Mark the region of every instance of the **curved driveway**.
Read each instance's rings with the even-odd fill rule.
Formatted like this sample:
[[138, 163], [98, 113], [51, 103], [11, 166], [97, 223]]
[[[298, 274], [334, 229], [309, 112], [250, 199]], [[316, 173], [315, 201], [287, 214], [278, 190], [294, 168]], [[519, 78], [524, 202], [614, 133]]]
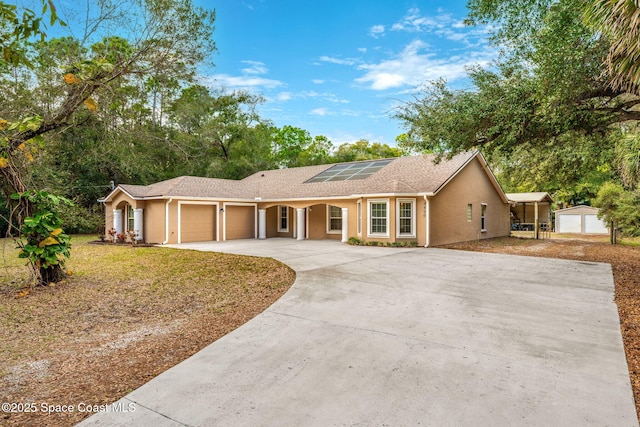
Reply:
[[[611, 266], [604, 264], [434, 249], [354, 247], [332, 241], [297, 241], [289, 239], [267, 239], [181, 245], [177, 247], [274, 257], [297, 271], [297, 281], [284, 296], [259, 316], [123, 398], [111, 411], [91, 417], [81, 425], [192, 426], [394, 426], [495, 425], [638, 426], [613, 294]], [[134, 412], [117, 412], [118, 408], [134, 408]]]

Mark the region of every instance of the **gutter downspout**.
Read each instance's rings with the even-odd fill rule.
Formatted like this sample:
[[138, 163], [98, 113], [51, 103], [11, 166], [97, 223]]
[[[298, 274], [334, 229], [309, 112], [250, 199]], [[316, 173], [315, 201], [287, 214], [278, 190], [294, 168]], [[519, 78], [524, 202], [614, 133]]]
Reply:
[[425, 194], [423, 197], [425, 201], [425, 248], [428, 248], [430, 244], [430, 206], [428, 196]]
[[169, 239], [169, 205], [172, 201], [173, 199], [171, 198], [166, 202], [165, 207], [165, 241], [161, 243], [163, 244], [161, 245], [165, 245], [168, 243]]

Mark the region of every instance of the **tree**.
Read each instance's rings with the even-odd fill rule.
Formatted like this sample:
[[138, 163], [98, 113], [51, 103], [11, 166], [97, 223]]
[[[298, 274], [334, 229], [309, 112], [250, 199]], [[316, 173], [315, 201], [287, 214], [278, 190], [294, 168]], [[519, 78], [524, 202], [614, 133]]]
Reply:
[[[460, 151], [480, 149], [497, 168], [514, 174], [507, 177], [511, 187], [531, 188], [535, 182], [562, 191], [568, 200], [587, 200], [594, 197], [598, 186], [618, 169], [613, 148], [617, 143], [613, 136], [620, 128], [640, 119], [640, 97], [611, 87], [602, 75], [602, 64], [609, 48], [608, 41], [583, 23], [583, 2], [576, 0], [470, 0], [469, 24], [489, 24], [493, 27], [491, 41], [501, 49], [501, 57], [493, 67], [485, 69], [476, 67], [468, 71], [473, 88], [469, 90], [453, 90], [443, 80], [427, 83], [417, 97], [397, 110], [396, 117], [403, 121], [407, 131], [403, 145], [417, 151], [430, 151], [445, 155], [452, 155]], [[576, 167], [575, 158], [585, 159], [589, 167]], [[525, 179], [523, 171], [530, 171], [533, 178]], [[548, 174], [548, 180], [535, 175]]]
[[353, 143], [345, 143], [340, 145], [333, 156], [333, 162], [347, 162], [397, 157], [401, 156], [402, 154], [401, 150], [396, 147], [391, 147], [386, 144], [375, 143], [371, 143], [364, 138]]
[[17, 6], [0, 1], [0, 47], [2, 50], [3, 61], [13, 65], [30, 64], [23, 41], [36, 37], [43, 41], [46, 36], [46, 26], [43, 22], [44, 17], [49, 14], [49, 23], [52, 27], [55, 23], [63, 26], [67, 25], [58, 18], [55, 6], [51, 0], [42, 0], [42, 16], [38, 16], [35, 12], [30, 9], [24, 8], [20, 16]]
[[[637, 206], [640, 206], [640, 190], [626, 191], [620, 184], [612, 182], [608, 182], [601, 187], [594, 205], [600, 208], [599, 218], [603, 219], [609, 224], [613, 231], [617, 229], [627, 236], [636, 236], [640, 235], [640, 211]], [[612, 239], [612, 243], [615, 243], [615, 239]]]
[[316, 135], [309, 144], [299, 155], [297, 163], [300, 166], [305, 166], [326, 164], [331, 162], [331, 154], [333, 150], [333, 145], [327, 137], [322, 135]]
[[273, 136], [275, 159], [279, 167], [286, 168], [301, 166], [300, 161], [301, 154], [312, 144], [313, 140], [309, 132], [303, 129], [288, 125], [286, 125], [281, 128], [276, 130]]
[[[26, 11], [22, 21], [17, 18], [16, 6], [0, 3], [0, 36], [6, 60], [0, 62], [0, 71], [42, 82], [46, 80], [52, 83], [36, 85], [41, 103], [29, 105], [30, 116], [15, 109], [4, 110], [0, 122], [0, 184], [6, 196], [13, 194], [27, 194], [30, 164], [36, 160], [34, 154], [48, 151], [52, 132], [62, 132], [88, 122], [99, 115], [100, 109], [119, 109], [114, 94], [133, 93], [131, 89], [146, 85], [146, 89], [151, 88], [152, 100], [142, 97], [143, 91], [138, 91], [139, 101], [132, 106], [144, 114], [147, 104], [151, 104], [149, 115], [154, 126], [162, 121], [164, 98], [182, 82], [189, 81], [195, 73], [195, 68], [216, 49], [212, 39], [214, 12], [195, 7], [191, 0], [147, 0], [143, 2], [132, 0], [118, 3], [104, 2], [99, 3], [101, 14], [86, 20], [85, 33], [81, 40], [62, 39], [50, 45], [30, 43], [30, 36], [40, 35], [40, 19]], [[38, 208], [31, 197], [14, 197], [10, 223], [20, 224], [27, 218], [31, 218]], [[127, 34], [127, 39], [109, 36], [101, 37], [101, 32], [107, 24], [117, 25], [120, 33]], [[34, 46], [41, 51], [48, 48], [56, 54], [54, 61], [38, 53]], [[109, 123], [110, 129], [116, 129], [127, 123], [117, 117]], [[51, 3], [47, 1], [46, 5], [54, 23], [57, 19]], [[33, 55], [40, 61], [32, 73], [24, 66], [32, 66]], [[30, 87], [30, 83], [20, 83], [14, 94], [20, 94], [21, 89]], [[25, 31], [16, 28], [24, 23], [31, 25]], [[19, 98], [8, 98], [17, 105], [21, 102]], [[50, 263], [50, 267], [55, 271], [62, 267]], [[62, 276], [56, 273], [39, 279]]]
[[507, 156], [493, 156], [492, 160], [494, 172], [505, 192], [522, 192], [545, 191], [551, 193], [556, 201], [567, 205], [590, 204], [596, 196], [601, 185], [607, 181], [615, 179], [615, 171], [612, 165], [614, 156], [614, 138], [598, 140], [570, 134], [552, 141], [541, 147], [524, 144], [516, 148]]
[[261, 96], [242, 91], [225, 92], [221, 91], [212, 91], [200, 85], [193, 85], [182, 90], [181, 95], [170, 106], [169, 117], [179, 132], [171, 135], [181, 148], [185, 163], [189, 164], [190, 170], [188, 174], [212, 176], [222, 178], [243, 178], [265, 165], [272, 166], [271, 125], [260, 118], [257, 112], [257, 106], [264, 100]]
[[640, 186], [640, 135], [635, 128], [633, 131], [623, 130], [619, 136], [618, 142], [615, 148], [616, 162], [623, 185], [628, 189], [634, 190]]
[[637, 42], [640, 38], [640, 7], [639, 2], [619, 0], [591, 0], [584, 2], [584, 15], [586, 23], [604, 35], [610, 44], [605, 63], [607, 75], [613, 89], [640, 95], [640, 46]]

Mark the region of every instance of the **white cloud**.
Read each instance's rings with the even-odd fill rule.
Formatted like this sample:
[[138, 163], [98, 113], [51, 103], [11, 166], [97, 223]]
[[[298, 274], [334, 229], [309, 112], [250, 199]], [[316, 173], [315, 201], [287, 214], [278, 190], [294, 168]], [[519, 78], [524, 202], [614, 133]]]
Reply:
[[264, 63], [257, 61], [245, 60], [241, 62], [250, 65], [250, 67], [249, 68], [245, 68], [241, 70], [244, 74], [248, 74], [257, 75], [266, 74], [268, 71]]
[[481, 50], [464, 56], [455, 56], [447, 58], [436, 58], [433, 52], [427, 52], [428, 44], [420, 40], [415, 40], [408, 45], [396, 57], [382, 61], [376, 64], [367, 64], [361, 65], [357, 68], [366, 72], [363, 76], [355, 79], [356, 83], [365, 85], [374, 90], [384, 90], [409, 86], [417, 86], [427, 81], [443, 78], [450, 82], [467, 76], [465, 68], [476, 64], [487, 66], [496, 54], [490, 51]]
[[407, 14], [399, 21], [392, 25], [391, 29], [395, 31], [414, 32], [437, 32], [445, 30], [452, 32], [452, 29], [460, 30], [470, 28], [465, 25], [463, 20], [455, 19], [449, 14], [439, 10], [437, 15], [430, 16], [426, 15], [422, 16], [418, 8], [413, 8], [408, 10]]
[[375, 25], [370, 28], [369, 35], [374, 38], [378, 38], [385, 35], [384, 34], [385, 30], [385, 26], [383, 25]]
[[203, 84], [216, 87], [221, 87], [233, 89], [248, 89], [260, 87], [263, 87], [272, 89], [283, 85], [283, 83], [277, 80], [269, 79], [261, 77], [242, 75], [244, 76], [233, 76], [226, 74], [216, 74], [203, 78]]
[[292, 92], [281, 92], [277, 94], [276, 99], [279, 101], [287, 101], [292, 99], [293, 97], [291, 93]]
[[325, 83], [325, 80], [319, 79], [312, 79], [312, 83], [317, 84], [321, 84]]
[[241, 75], [234, 76], [229, 74], [216, 74], [201, 77], [202, 84], [209, 87], [236, 90], [269, 89], [285, 86], [283, 82], [261, 76], [268, 73], [268, 69], [263, 62], [251, 60], [243, 60], [242, 63], [248, 65], [248, 67], [240, 69]]
[[413, 8], [408, 10], [407, 14], [398, 22], [392, 25], [391, 29], [395, 31], [420, 32], [429, 31], [436, 28], [441, 28], [445, 25], [448, 24], [451, 19], [449, 15], [443, 14], [432, 17], [430, 16], [421, 16], [419, 8]]
[[342, 65], [353, 65], [356, 63], [355, 59], [351, 58], [346, 58], [346, 59], [331, 57], [324, 55], [319, 58], [320, 61], [325, 62]]
[[367, 52], [367, 48], [365, 47], [361, 47], [363, 48], [358, 48], [357, 50], [362, 53], [366, 53]]
[[327, 108], [317, 108], [310, 111], [310, 114], [313, 115], [321, 116], [332, 115]]
[[411, 8], [401, 20], [391, 25], [391, 30], [413, 33], [432, 33], [449, 40], [458, 42], [463, 41], [467, 47], [476, 46], [486, 43], [487, 27], [485, 26], [470, 27], [464, 24], [464, 21], [453, 17], [449, 14], [439, 9], [438, 14], [433, 16], [421, 15], [419, 8]]

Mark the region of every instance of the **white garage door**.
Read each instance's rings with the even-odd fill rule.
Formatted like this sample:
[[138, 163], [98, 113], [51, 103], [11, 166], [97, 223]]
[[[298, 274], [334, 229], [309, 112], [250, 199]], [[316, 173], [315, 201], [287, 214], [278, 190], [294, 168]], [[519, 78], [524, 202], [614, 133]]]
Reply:
[[581, 221], [582, 215], [578, 214], [576, 215], [565, 214], [559, 215], [558, 228], [557, 232], [564, 233], [582, 233]]
[[608, 230], [604, 222], [596, 217], [598, 215], [591, 214], [584, 214], [585, 229], [585, 233], [592, 234], [608, 234]]

